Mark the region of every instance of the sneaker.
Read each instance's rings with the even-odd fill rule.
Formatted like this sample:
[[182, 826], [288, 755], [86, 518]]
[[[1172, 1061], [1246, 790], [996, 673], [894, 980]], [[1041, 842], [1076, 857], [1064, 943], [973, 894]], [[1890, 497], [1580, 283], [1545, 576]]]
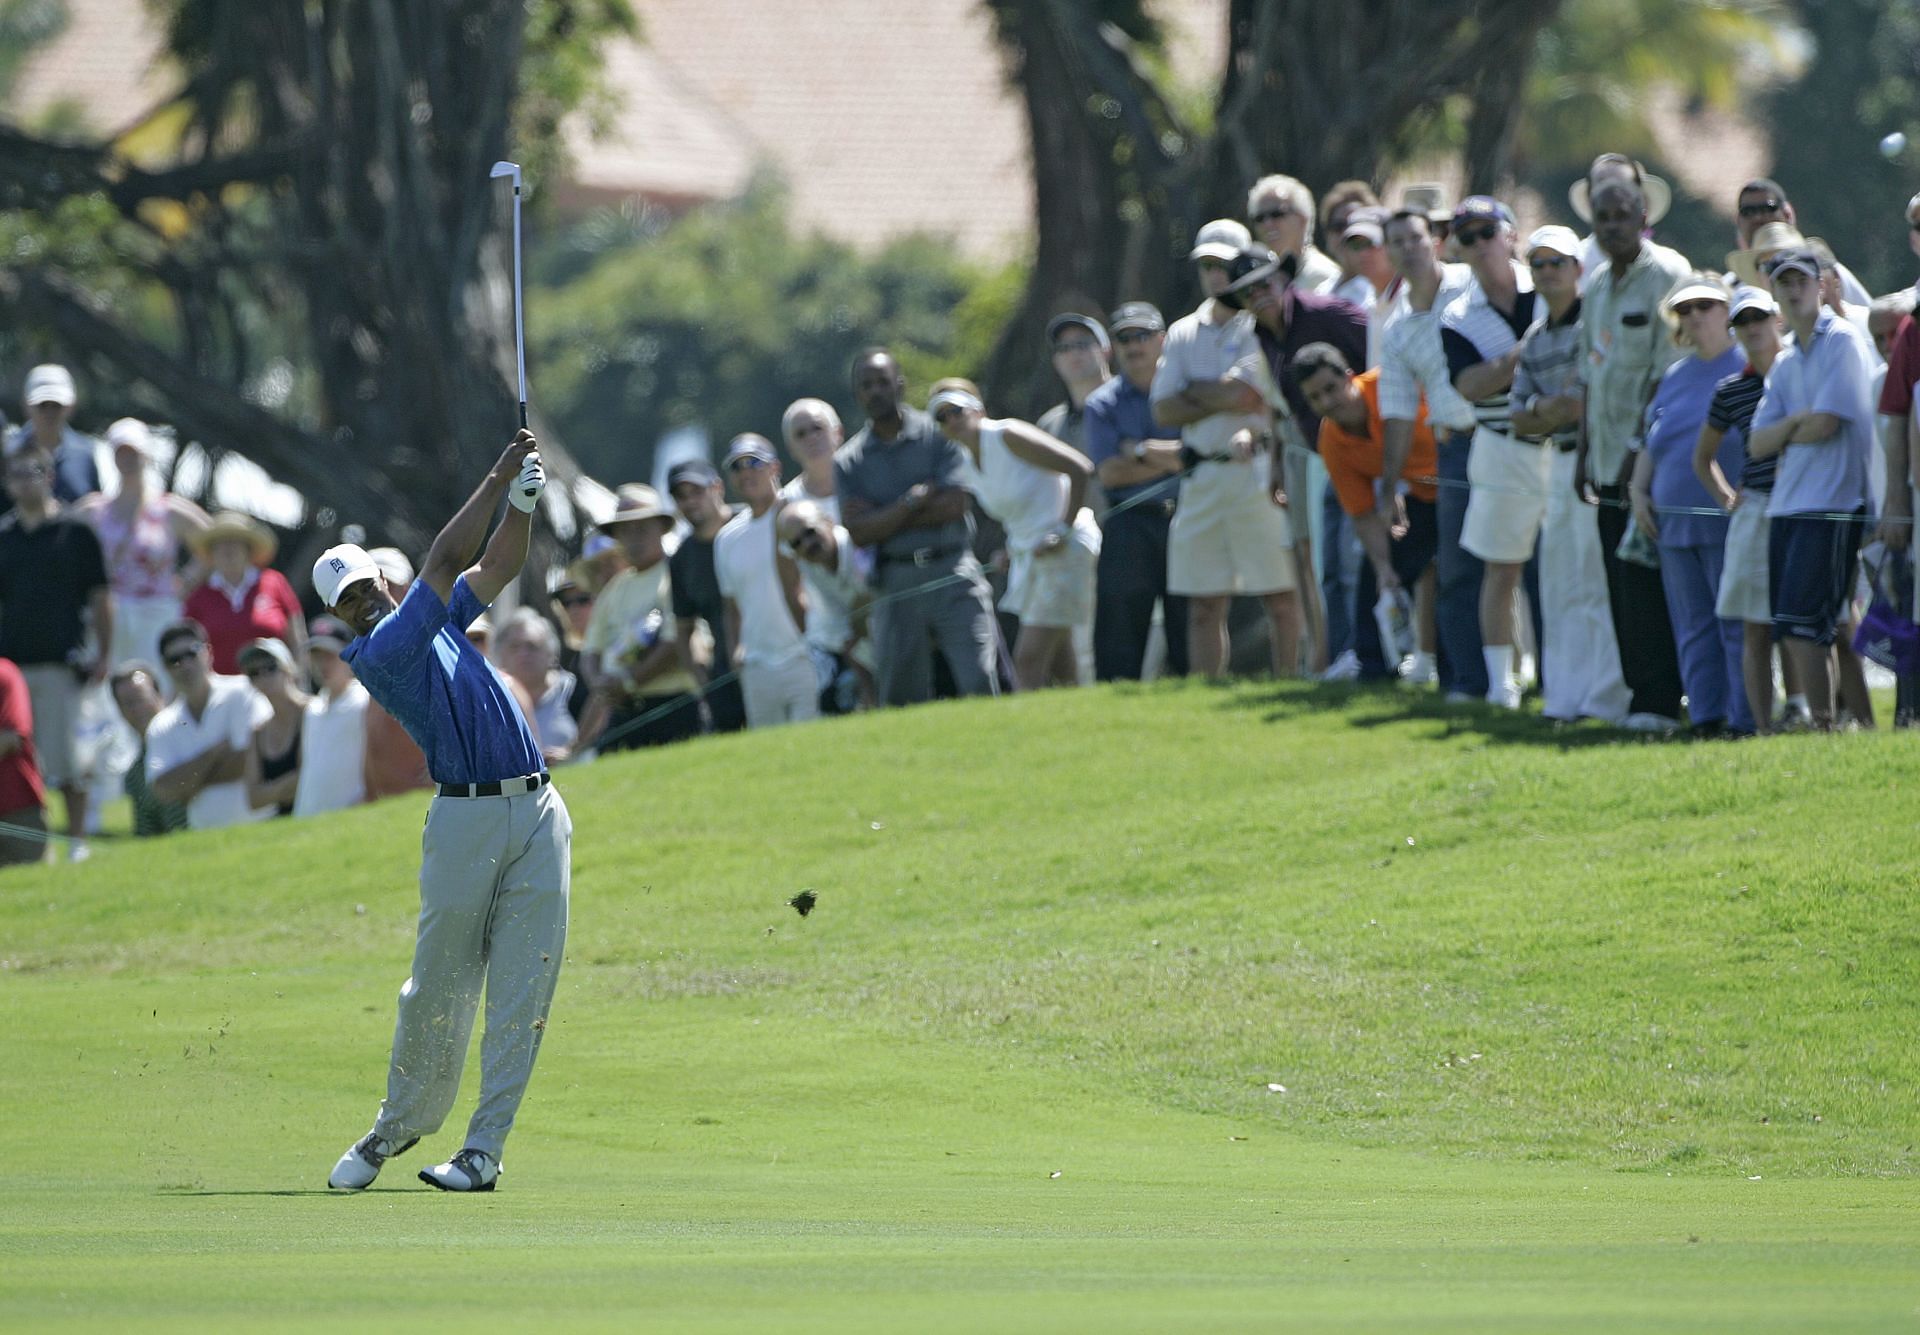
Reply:
[[1501, 708], [1518, 711], [1522, 706], [1523, 692], [1519, 682], [1511, 680], [1494, 686], [1488, 693], [1487, 702]]
[[1670, 733], [1678, 730], [1680, 726], [1678, 720], [1669, 717], [1647, 712], [1635, 712], [1626, 716], [1619, 726], [1629, 731], [1645, 733]]
[[69, 845], [67, 852], [67, 862], [74, 864], [84, 863], [89, 860], [92, 855], [90, 846], [83, 841], [75, 841]]
[[445, 1163], [421, 1170], [418, 1175], [421, 1180], [441, 1190], [460, 1192], [493, 1192], [502, 1169], [492, 1155], [476, 1149], [464, 1148]]
[[417, 1144], [417, 1138], [396, 1145], [371, 1131], [343, 1154], [327, 1180], [331, 1189], [355, 1191], [364, 1190], [376, 1179], [385, 1162]]
[[1324, 682], [1350, 682], [1358, 679], [1361, 671], [1361, 665], [1356, 653], [1350, 649], [1341, 653], [1327, 669], [1322, 672], [1319, 679]]
[[1466, 691], [1452, 690], [1445, 693], [1443, 699], [1445, 704], [1454, 705], [1465, 705], [1482, 703], [1482, 698]]
[[1431, 686], [1437, 684], [1438, 679], [1436, 662], [1433, 655], [1422, 653], [1416, 653], [1404, 661], [1399, 670], [1399, 676], [1404, 683], [1417, 686]]

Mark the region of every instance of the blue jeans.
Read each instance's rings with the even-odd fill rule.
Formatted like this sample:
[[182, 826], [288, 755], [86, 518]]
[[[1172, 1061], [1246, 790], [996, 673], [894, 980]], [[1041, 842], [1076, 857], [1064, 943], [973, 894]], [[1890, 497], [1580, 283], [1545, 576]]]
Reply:
[[1469, 497], [1468, 460], [1473, 432], [1454, 432], [1438, 447], [1438, 472], [1441, 480], [1438, 492], [1439, 541], [1437, 555], [1436, 619], [1439, 645], [1438, 674], [1440, 691], [1484, 698], [1488, 687], [1479, 622], [1479, 599], [1484, 563], [1459, 545]]
[[1355, 649], [1357, 624], [1356, 595], [1364, 553], [1351, 521], [1340, 504], [1333, 484], [1329, 481], [1323, 487], [1321, 502], [1322, 524], [1321, 585], [1327, 631], [1329, 664], [1342, 653]]
[[1743, 670], [1743, 622], [1715, 616], [1716, 601], [1724, 564], [1724, 544], [1671, 545], [1662, 542], [1660, 574], [1677, 649], [1680, 675], [1687, 697], [1688, 718], [1695, 726], [1719, 722], [1735, 732], [1752, 733], [1756, 727], [1745, 693]]

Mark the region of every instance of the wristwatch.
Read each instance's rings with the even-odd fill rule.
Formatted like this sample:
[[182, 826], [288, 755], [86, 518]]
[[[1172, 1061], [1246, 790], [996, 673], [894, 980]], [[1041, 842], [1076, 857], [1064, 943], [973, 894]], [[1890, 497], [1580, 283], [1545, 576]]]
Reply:
[[1131, 451], [1133, 459], [1137, 462], [1144, 463], [1146, 460], [1150, 444], [1148, 440], [1143, 439], [1135, 442]]

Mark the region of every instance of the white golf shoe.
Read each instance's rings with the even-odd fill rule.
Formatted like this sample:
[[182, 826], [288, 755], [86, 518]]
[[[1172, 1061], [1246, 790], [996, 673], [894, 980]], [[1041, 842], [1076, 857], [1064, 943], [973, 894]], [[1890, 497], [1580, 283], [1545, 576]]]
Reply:
[[332, 1190], [363, 1191], [375, 1181], [385, 1162], [417, 1144], [417, 1138], [396, 1145], [371, 1131], [343, 1154], [329, 1176], [328, 1185]]
[[422, 1181], [441, 1190], [460, 1192], [493, 1192], [502, 1169], [497, 1160], [487, 1152], [467, 1147], [458, 1152], [447, 1162], [421, 1170], [418, 1175]]

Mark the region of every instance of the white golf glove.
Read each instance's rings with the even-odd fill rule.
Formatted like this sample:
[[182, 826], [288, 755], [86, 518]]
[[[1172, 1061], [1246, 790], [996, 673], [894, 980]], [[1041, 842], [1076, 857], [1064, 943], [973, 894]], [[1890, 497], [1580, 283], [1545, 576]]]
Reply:
[[513, 506], [523, 512], [532, 514], [545, 487], [544, 469], [539, 455], [536, 451], [526, 455], [519, 473], [509, 490], [508, 499]]

